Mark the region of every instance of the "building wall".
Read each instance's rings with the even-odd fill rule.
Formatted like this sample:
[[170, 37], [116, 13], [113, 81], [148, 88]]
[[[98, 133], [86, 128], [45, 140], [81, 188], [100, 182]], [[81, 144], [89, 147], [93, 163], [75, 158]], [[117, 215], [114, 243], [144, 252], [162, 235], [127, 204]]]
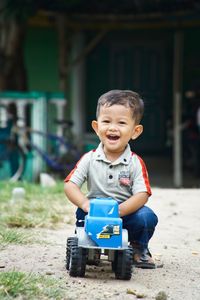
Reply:
[[[172, 95], [173, 85], [173, 65], [174, 29], [150, 29], [148, 30], [138, 30], [111, 32], [107, 34], [85, 59], [85, 115], [84, 120], [87, 133], [91, 133], [91, 120], [95, 118], [95, 113], [97, 100], [101, 94], [113, 88], [132, 89], [140, 92], [146, 102], [146, 114], [144, 118], [145, 130], [143, 136], [137, 141], [139, 149], [143, 148], [154, 152], [157, 150], [164, 151], [166, 142], [166, 125], [168, 118], [172, 117], [173, 101]], [[58, 56], [57, 33], [53, 28], [43, 28], [36, 27], [28, 29], [25, 51], [25, 55], [28, 77], [29, 90], [48, 91], [53, 92], [58, 91]], [[184, 30], [184, 50], [183, 73], [183, 113], [191, 109], [191, 104], [185, 96], [185, 91], [192, 89], [196, 89], [200, 87], [200, 28], [189, 28]], [[136, 53], [138, 49], [144, 52], [147, 45], [152, 52], [152, 60], [146, 61], [144, 56], [144, 62], [140, 68], [142, 71], [142, 84], [138, 85], [135, 84], [137, 70], [134, 72], [134, 61], [132, 53]], [[66, 95], [69, 95], [68, 102], [68, 107], [73, 107], [73, 93], [70, 92], [70, 85]], [[155, 67], [155, 63], [160, 54], [162, 65], [158, 72]], [[86, 45], [94, 36], [94, 34], [86, 33]], [[157, 82], [154, 91], [150, 87]], [[159, 143], [149, 145], [154, 140]], [[148, 78], [156, 80], [151, 83]], [[159, 51], [155, 50], [158, 43]], [[157, 74], [154, 79], [155, 71]]]
[[52, 28], [45, 28], [36, 27], [32, 28], [28, 28], [27, 35], [25, 46], [25, 61], [27, 70], [28, 78], [28, 86], [29, 90], [45, 91], [51, 92], [55, 92], [59, 90], [58, 65], [58, 52], [57, 35], [56, 31]]
[[[91, 132], [91, 121], [95, 116], [96, 104], [99, 96], [107, 91], [111, 89], [130, 89], [139, 92], [144, 100], [146, 108], [143, 120], [144, 132], [134, 145], [134, 149], [151, 152], [157, 152], [164, 151], [166, 140], [166, 123], [172, 108], [172, 87], [173, 81], [172, 74], [173, 62], [172, 64], [173, 46], [173, 32], [168, 30], [153, 30], [149, 31], [145, 30], [113, 32], [109, 33], [87, 58], [86, 91], [86, 96], [87, 116], [86, 114], [87, 131]], [[88, 40], [92, 38], [88, 35]]]
[[198, 85], [200, 90], [200, 28], [191, 28], [186, 30], [185, 29], [184, 40], [184, 89], [187, 90], [191, 88], [198, 87]]

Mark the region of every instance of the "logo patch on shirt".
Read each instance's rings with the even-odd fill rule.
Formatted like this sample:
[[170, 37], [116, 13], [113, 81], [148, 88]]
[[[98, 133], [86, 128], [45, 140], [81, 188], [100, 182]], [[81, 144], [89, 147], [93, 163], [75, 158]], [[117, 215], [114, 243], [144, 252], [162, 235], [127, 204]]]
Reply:
[[130, 176], [128, 171], [121, 171], [119, 175], [119, 181], [120, 185], [128, 186], [132, 185], [131, 184]]

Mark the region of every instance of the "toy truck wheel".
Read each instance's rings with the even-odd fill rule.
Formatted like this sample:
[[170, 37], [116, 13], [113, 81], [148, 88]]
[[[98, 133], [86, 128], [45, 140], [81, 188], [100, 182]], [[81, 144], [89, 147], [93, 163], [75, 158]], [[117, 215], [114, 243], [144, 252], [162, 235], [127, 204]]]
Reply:
[[116, 270], [116, 261], [114, 261], [111, 263], [112, 271], [115, 272]]
[[124, 250], [120, 250], [116, 252], [115, 260], [112, 266], [113, 270], [114, 270], [116, 279], [126, 280], [130, 280], [132, 275], [132, 268], [133, 252], [132, 247], [128, 247], [130, 248]]
[[72, 244], [75, 243], [76, 243], [77, 238], [75, 237], [70, 237], [67, 239], [66, 248], [66, 269], [69, 270], [70, 256], [70, 249]]
[[73, 242], [70, 246], [69, 265], [69, 275], [73, 277], [84, 277], [85, 275], [86, 263], [87, 253], [87, 249], [79, 247], [78, 246], [78, 238], [75, 242], [74, 240]]

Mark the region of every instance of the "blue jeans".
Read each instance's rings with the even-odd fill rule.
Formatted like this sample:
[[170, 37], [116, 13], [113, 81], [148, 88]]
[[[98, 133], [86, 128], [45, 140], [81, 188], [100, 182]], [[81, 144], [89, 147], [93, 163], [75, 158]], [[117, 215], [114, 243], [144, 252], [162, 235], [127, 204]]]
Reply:
[[[140, 209], [133, 213], [126, 216], [122, 217], [123, 223], [123, 228], [128, 230], [129, 243], [133, 243], [134, 242], [139, 244], [142, 250], [148, 248], [148, 245], [149, 241], [153, 235], [156, 226], [158, 222], [158, 219], [154, 212], [149, 207], [145, 206], [144, 206], [140, 208]], [[76, 220], [77, 218], [76, 225], [78, 227], [83, 227], [84, 225], [84, 219], [86, 214], [82, 209], [78, 208], [76, 212]]]

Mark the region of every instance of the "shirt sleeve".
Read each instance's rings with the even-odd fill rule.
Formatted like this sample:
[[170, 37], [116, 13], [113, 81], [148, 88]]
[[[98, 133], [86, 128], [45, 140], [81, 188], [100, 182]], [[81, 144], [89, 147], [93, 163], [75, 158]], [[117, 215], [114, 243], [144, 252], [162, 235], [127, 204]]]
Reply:
[[149, 180], [148, 173], [144, 162], [138, 155], [134, 155], [133, 162], [133, 170], [134, 168], [133, 175], [133, 180], [132, 193], [135, 194], [141, 192], [146, 192], [150, 195], [149, 196], [152, 194], [150, 185]]
[[66, 182], [70, 181], [74, 183], [80, 187], [81, 187], [83, 183], [87, 180], [88, 173], [90, 160], [91, 158], [91, 152], [89, 152], [87, 153], [81, 157], [81, 158], [77, 163], [75, 167], [68, 175], [65, 179], [64, 182]]

